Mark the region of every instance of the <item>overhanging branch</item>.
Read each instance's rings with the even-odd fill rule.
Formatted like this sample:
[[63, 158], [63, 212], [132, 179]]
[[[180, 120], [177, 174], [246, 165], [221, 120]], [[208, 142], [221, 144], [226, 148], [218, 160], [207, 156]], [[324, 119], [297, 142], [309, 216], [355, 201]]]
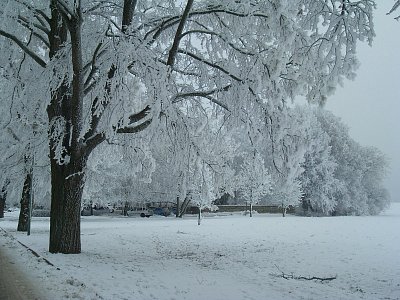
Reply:
[[[218, 6], [208, 7], [207, 9], [201, 10], [193, 11], [188, 14], [188, 17], [206, 15], [220, 13], [231, 15], [241, 18], [250, 17], [250, 16], [259, 18], [268, 19], [268, 16], [260, 13], [241, 13], [222, 8], [219, 4]], [[145, 40], [154, 33], [152, 37], [152, 42], [165, 30], [179, 23], [180, 16], [174, 16], [167, 19], [160, 20], [161, 23], [157, 26], [145, 34]]]
[[184, 11], [176, 31], [174, 39], [173, 44], [169, 52], [167, 63], [168, 66], [173, 66], [176, 56], [179, 45], [182, 35], [183, 30], [191, 9], [194, 0], [188, 0]]
[[245, 81], [232, 74], [228, 71], [222, 67], [203, 58], [191, 52], [186, 51], [184, 50], [178, 49], [177, 52], [191, 57], [194, 59], [199, 61], [213, 68], [218, 70], [227, 75], [233, 79], [239, 82], [243, 83]]
[[220, 101], [212, 97], [211, 96], [216, 93], [222, 91], [226, 91], [231, 88], [231, 85], [230, 85], [225, 86], [225, 87], [208, 91], [196, 91], [185, 93], [181, 93], [176, 95], [172, 101], [172, 103], [176, 103], [180, 101], [182, 99], [194, 97], [201, 97], [206, 99], [223, 108], [228, 111], [230, 111], [228, 106]]
[[47, 66], [46, 62], [39, 57], [35, 52], [30, 49], [21, 41], [15, 36], [0, 29], [0, 35], [5, 37], [13, 41], [14, 42], [28, 55], [36, 62], [42, 67], [44, 68]]
[[134, 126], [127, 126], [120, 128], [119, 128], [115, 131], [118, 133], [137, 133], [142, 131], [148, 127], [151, 124], [152, 120], [150, 119], [138, 125]]

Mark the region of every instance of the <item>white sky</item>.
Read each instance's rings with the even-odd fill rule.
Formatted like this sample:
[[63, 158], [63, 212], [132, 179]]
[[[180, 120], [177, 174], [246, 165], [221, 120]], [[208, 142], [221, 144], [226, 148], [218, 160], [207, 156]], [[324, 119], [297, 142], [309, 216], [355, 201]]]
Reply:
[[376, 36], [373, 43], [372, 48], [365, 44], [359, 44], [357, 53], [361, 64], [354, 81], [346, 81], [343, 88], [338, 88], [337, 92], [327, 102], [326, 109], [331, 111], [342, 119], [350, 128], [350, 135], [362, 145], [376, 146], [386, 154], [390, 161], [390, 172], [387, 177], [386, 184], [391, 195], [392, 201], [400, 202], [400, 139], [399, 135], [400, 127], [400, 22], [395, 21], [393, 17], [399, 15], [400, 11], [392, 17], [386, 15], [394, 3], [394, 0], [379, 0], [377, 9], [374, 18]]

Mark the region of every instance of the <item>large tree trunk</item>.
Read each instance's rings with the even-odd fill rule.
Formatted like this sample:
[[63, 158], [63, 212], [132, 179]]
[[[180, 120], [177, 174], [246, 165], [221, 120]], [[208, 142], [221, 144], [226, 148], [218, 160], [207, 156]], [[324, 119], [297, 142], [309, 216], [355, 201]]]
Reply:
[[49, 252], [53, 253], [58, 253], [73, 254], [81, 252], [80, 229], [80, 222], [81, 200], [84, 184], [84, 172], [87, 160], [86, 158], [71, 159], [68, 165], [58, 165], [56, 161], [52, 160], [51, 165], [51, 171], [52, 175], [51, 180], [52, 189], [51, 194], [50, 234]]
[[24, 182], [23, 189], [20, 202], [20, 211], [18, 224], [17, 229], [17, 231], [21, 231], [25, 232], [28, 231], [29, 212], [29, 203], [31, 195], [32, 178], [32, 174], [31, 173], [27, 173]]
[[[72, 52], [71, 60], [74, 74], [72, 83], [66, 82], [62, 84], [53, 92], [51, 102], [47, 109], [50, 125], [57, 120], [64, 122], [64, 136], [62, 142], [63, 151], [58, 144], [59, 140], [50, 138], [51, 182], [51, 203], [49, 252], [54, 253], [81, 253], [80, 230], [80, 222], [81, 200], [84, 184], [84, 174], [87, 160], [90, 150], [83, 149], [80, 137], [82, 122], [83, 85], [81, 42], [81, 10], [80, 5], [76, 7], [76, 13], [67, 20], [62, 18], [58, 10], [58, 4], [56, 0], [51, 0], [52, 15], [51, 22], [51, 31], [49, 36], [50, 44], [50, 58], [54, 58], [70, 35]], [[54, 129], [51, 127], [49, 131], [50, 135]]]
[[[93, 149], [105, 140], [104, 132], [97, 132], [97, 127], [102, 115], [97, 113], [96, 104], [99, 99], [95, 99], [91, 110], [92, 115], [90, 128], [84, 135], [82, 131], [83, 121], [83, 103], [85, 84], [83, 51], [82, 46], [82, 9], [78, 0], [72, 16], [57, 0], [50, 0], [52, 11], [52, 15], [50, 24], [51, 30], [49, 36], [50, 46], [49, 59], [57, 59], [57, 54], [68, 40], [69, 35], [71, 47], [71, 60], [73, 72], [72, 82], [68, 82], [68, 76], [64, 78], [65, 82], [52, 92], [52, 98], [47, 110], [50, 125], [49, 134], [50, 138], [51, 184], [50, 242], [49, 249], [50, 253], [81, 253], [80, 230], [80, 222], [81, 200], [84, 184], [84, 175], [88, 157]], [[124, 32], [130, 24], [137, 1], [133, 0], [124, 0], [124, 13], [122, 23]], [[60, 145], [59, 135], [52, 138], [53, 125], [58, 123], [64, 126], [63, 134], [62, 147]], [[151, 108], [147, 107], [140, 112], [131, 116], [132, 123], [138, 122], [146, 116]], [[129, 127], [121, 132], [134, 133], [145, 129], [151, 121], [147, 121], [138, 125], [137, 128]], [[107, 75], [109, 80], [115, 76], [116, 67], [112, 66]], [[112, 95], [111, 85], [107, 82], [104, 88], [108, 96]]]

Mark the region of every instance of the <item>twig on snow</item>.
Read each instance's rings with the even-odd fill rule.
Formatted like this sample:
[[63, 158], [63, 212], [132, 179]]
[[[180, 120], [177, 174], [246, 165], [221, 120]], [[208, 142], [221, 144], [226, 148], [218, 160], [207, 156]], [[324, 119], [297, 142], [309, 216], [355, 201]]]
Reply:
[[282, 271], [276, 264], [275, 267], [282, 273], [279, 275], [273, 274], [277, 277], [279, 277], [283, 278], [287, 280], [291, 279], [300, 280], [318, 280], [322, 282], [326, 281], [330, 281], [336, 279], [337, 279], [337, 275], [329, 277], [324, 277], [312, 276], [307, 277], [303, 276], [297, 276], [292, 273], [291, 274], [287, 274]]

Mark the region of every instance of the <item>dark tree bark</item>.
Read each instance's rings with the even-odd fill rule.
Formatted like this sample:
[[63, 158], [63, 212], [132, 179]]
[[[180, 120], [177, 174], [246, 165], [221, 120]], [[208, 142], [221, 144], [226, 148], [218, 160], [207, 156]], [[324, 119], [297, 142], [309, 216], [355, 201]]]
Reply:
[[5, 207], [6, 195], [5, 196], [2, 192], [0, 195], [0, 218], [4, 218], [4, 211]]
[[128, 203], [126, 200], [123, 208], [123, 214], [124, 216], [128, 216], [128, 212], [129, 208]]
[[201, 208], [199, 205], [198, 210], [198, 225], [202, 224], [201, 223], [201, 217], [202, 219], [201, 212]]
[[0, 218], [4, 218], [4, 214], [5, 202], [6, 198], [2, 195], [4, 194], [0, 194]]
[[86, 167], [87, 157], [73, 159], [68, 165], [60, 165], [53, 159], [51, 163], [51, 178], [52, 182], [51, 199], [50, 238], [49, 251], [52, 253], [67, 253], [72, 254], [81, 252], [80, 229], [80, 222], [81, 200], [84, 184], [84, 175], [83, 171]]
[[179, 209], [179, 217], [182, 218], [184, 214], [185, 214], [187, 209], [190, 202], [190, 196], [186, 196], [186, 197]]
[[21, 197], [20, 206], [20, 211], [18, 224], [17, 229], [17, 231], [20, 231], [24, 232], [28, 231], [29, 211], [29, 202], [31, 195], [32, 177], [32, 173], [28, 172], [25, 177], [23, 189]]
[[7, 196], [7, 187], [10, 182], [8, 181], [10, 180], [6, 180], [6, 181], [2, 188], [0, 192], [0, 218], [4, 218], [4, 214], [5, 204]]
[[7, 188], [10, 183], [11, 182], [7, 179], [3, 185], [0, 192], [0, 218], [4, 218], [4, 210], [6, 206], [7, 194]]
[[180, 217], [180, 200], [178, 195], [176, 205], [176, 216], [177, 218]]
[[51, 102], [47, 109], [48, 116], [50, 123], [57, 118], [62, 118], [65, 122], [65, 136], [63, 142], [65, 161], [62, 163], [56, 160], [56, 141], [49, 139], [51, 167], [51, 198], [50, 231], [49, 252], [54, 253], [81, 253], [80, 230], [80, 219], [81, 199], [84, 183], [84, 171], [90, 151], [83, 151], [82, 146], [78, 143], [82, 120], [81, 121], [83, 93], [83, 87], [80, 34], [80, 15], [67, 17], [60, 9], [56, 0], [51, 0], [52, 15], [50, 22], [51, 29], [49, 34], [50, 48], [50, 59], [54, 59], [67, 40], [70, 33], [73, 52], [72, 59], [74, 74], [72, 85], [65, 83], [53, 92]]

